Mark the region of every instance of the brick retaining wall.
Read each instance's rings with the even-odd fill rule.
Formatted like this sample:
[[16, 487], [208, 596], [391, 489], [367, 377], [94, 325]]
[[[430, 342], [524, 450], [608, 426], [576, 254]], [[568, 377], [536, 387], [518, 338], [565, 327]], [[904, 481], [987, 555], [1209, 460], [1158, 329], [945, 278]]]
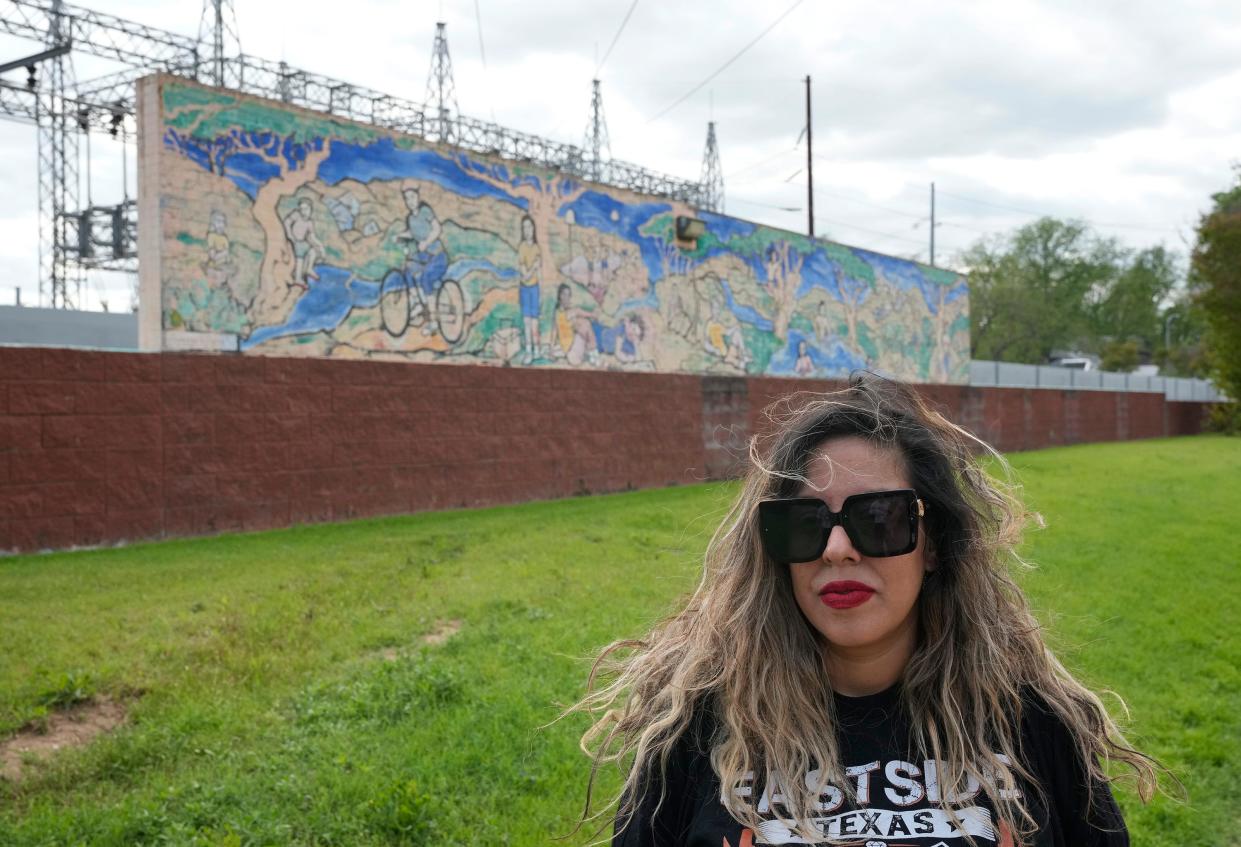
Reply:
[[[143, 354], [0, 346], [0, 550], [26, 551], [241, 530], [696, 482], [729, 476], [749, 434], [762, 427], [762, 408], [792, 390], [830, 390], [840, 383], [768, 378], [743, 378], [179, 354]], [[1201, 432], [1206, 403], [1168, 402], [1159, 394], [929, 385], [919, 389], [954, 419], [1005, 451], [1063, 444]]]

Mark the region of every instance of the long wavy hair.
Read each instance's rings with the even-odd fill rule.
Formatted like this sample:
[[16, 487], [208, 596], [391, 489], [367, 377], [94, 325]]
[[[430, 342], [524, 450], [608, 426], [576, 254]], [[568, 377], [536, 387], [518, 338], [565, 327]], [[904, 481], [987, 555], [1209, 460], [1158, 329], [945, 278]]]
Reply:
[[[779, 786], [783, 808], [771, 807], [785, 825], [814, 844], [824, 836], [812, 826], [818, 796], [829, 783], [852, 793], [840, 759], [832, 684], [824, 662], [822, 637], [802, 614], [794, 598], [789, 568], [766, 557], [759, 538], [757, 504], [765, 498], [795, 496], [817, 447], [830, 438], [853, 436], [899, 451], [926, 510], [923, 526], [937, 565], [924, 582], [917, 602], [918, 640], [901, 680], [899, 699], [920, 752], [940, 762], [941, 806], [954, 821], [950, 788], [976, 780], [1019, 843], [1026, 843], [1037, 823], [1016, 792], [1004, 791], [997, 774], [1031, 778], [1021, 763], [1019, 727], [1023, 703], [1040, 702], [1067, 727], [1092, 785], [1106, 781], [1109, 760], [1130, 765], [1143, 801], [1156, 789], [1159, 763], [1131, 747], [1096, 695], [1078, 682], [1050, 652], [1010, 569], [1024, 565], [1016, 551], [1024, 527], [1033, 519], [1013, 493], [1014, 487], [990, 476], [977, 457], [985, 453], [1007, 474], [1003, 456], [926, 405], [912, 389], [871, 374], [860, 374], [841, 392], [794, 395], [768, 409], [772, 434], [750, 440], [750, 465], [742, 490], [708, 545], [701, 580], [685, 606], [640, 640], [617, 641], [604, 649], [592, 668], [585, 697], [568, 711], [590, 712], [594, 722], [580, 742], [593, 764], [581, 824], [611, 808], [612, 803], [592, 814], [592, 791], [599, 768], [613, 763], [624, 773], [616, 826], [625, 827], [650, 784], [662, 785], [671, 750], [698, 715], [711, 715], [710, 762], [723, 787], [722, 801], [734, 819], [756, 830], [763, 819], [735, 788], [756, 783]], [[817, 769], [820, 785], [809, 785], [799, 776]]]

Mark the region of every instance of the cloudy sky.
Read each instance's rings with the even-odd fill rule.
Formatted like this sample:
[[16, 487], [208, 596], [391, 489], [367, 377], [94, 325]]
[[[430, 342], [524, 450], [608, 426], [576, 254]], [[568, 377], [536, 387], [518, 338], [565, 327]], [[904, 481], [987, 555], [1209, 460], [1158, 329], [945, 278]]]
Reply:
[[[892, 254], [927, 260], [929, 185], [937, 184], [937, 260], [950, 265], [956, 252], [988, 234], [1003, 233], [1041, 214], [1082, 218], [1134, 248], [1161, 243], [1184, 251], [1211, 192], [1224, 189], [1241, 151], [1241, 5], [1234, 0], [1054, 2], [946, 0], [881, 3], [825, 0], [651, 2], [647, 0], [348, 0], [234, 0], [243, 51], [416, 100], [424, 99], [435, 20], [446, 20], [461, 112], [525, 131], [581, 143], [589, 115], [590, 81], [628, 13], [628, 21], [600, 71], [613, 156], [682, 177], [698, 177], [708, 120], [716, 120], [730, 214], [790, 229], [805, 230], [804, 76], [813, 77], [815, 212], [819, 235]], [[35, 133], [31, 126], [0, 121], [0, 304], [13, 303], [17, 285], [30, 304], [37, 290]], [[89, 8], [191, 35], [198, 30], [201, 0], [96, 0]], [[114, 203], [121, 195], [122, 145], [105, 137], [92, 141], [95, 200]], [[82, 298], [89, 308], [108, 298], [114, 311], [130, 302], [126, 279], [93, 278]], [[774, 28], [697, 92], [670, 108], [778, 20]], [[0, 37], [3, 58], [31, 53], [30, 42]], [[79, 58], [79, 78], [112, 69]]]

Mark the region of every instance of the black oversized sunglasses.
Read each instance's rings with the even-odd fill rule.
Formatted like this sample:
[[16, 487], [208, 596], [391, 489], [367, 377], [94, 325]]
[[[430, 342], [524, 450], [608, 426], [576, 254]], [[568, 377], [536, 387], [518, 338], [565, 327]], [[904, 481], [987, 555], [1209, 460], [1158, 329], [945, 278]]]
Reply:
[[819, 558], [825, 549], [832, 529], [838, 524], [842, 526], [855, 549], [866, 557], [889, 557], [911, 553], [917, 545], [918, 520], [924, 513], [924, 505], [912, 488], [859, 494], [845, 498], [838, 512], [833, 512], [823, 500], [810, 497], [766, 500], [759, 503], [760, 533], [764, 549], [773, 560], [781, 564], [810, 561]]

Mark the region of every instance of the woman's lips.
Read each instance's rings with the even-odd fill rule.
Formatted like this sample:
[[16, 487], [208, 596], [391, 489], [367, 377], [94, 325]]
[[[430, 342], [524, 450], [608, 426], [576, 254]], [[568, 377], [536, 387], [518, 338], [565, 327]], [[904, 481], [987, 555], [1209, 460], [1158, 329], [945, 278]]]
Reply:
[[857, 606], [867, 601], [874, 593], [874, 589], [863, 583], [850, 580], [828, 582], [819, 592], [822, 602], [832, 608], [837, 609], [845, 609]]

